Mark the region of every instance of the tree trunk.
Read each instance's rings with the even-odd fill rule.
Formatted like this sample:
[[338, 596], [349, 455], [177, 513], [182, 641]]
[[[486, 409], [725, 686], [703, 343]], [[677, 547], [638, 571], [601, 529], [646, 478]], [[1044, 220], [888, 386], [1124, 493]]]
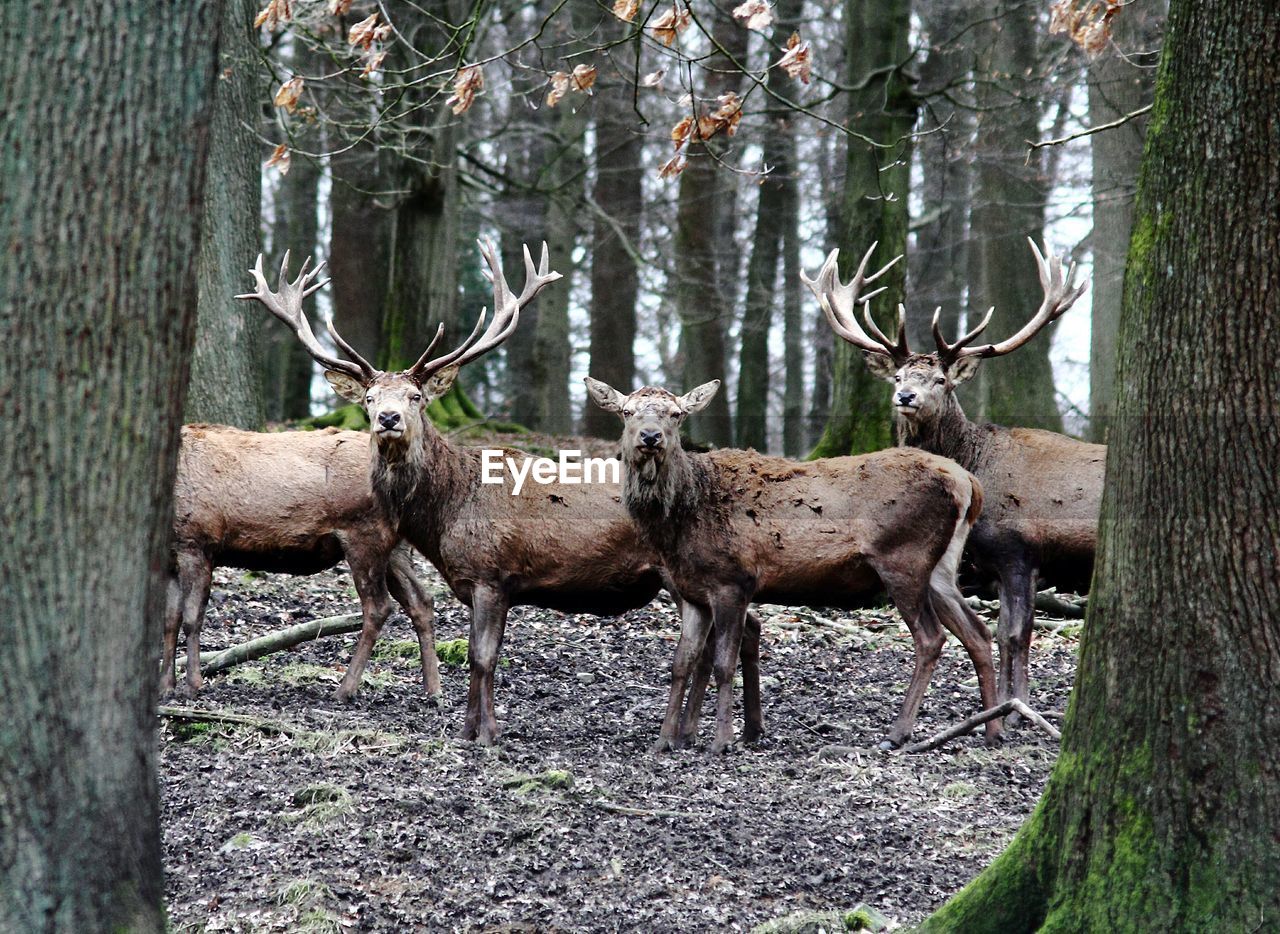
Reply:
[[257, 343], [263, 316], [233, 297], [244, 290], [247, 272], [259, 251], [260, 200], [261, 196], [258, 144], [253, 131], [261, 104], [256, 45], [258, 32], [251, 27], [256, 8], [249, 0], [227, 0], [220, 5], [220, 71], [211, 123], [208, 173], [198, 268], [197, 328], [185, 420], [226, 424], [246, 429], [259, 429], [263, 420]]
[[[597, 85], [595, 120], [595, 180], [592, 197], [593, 221], [591, 244], [590, 375], [628, 392], [635, 388], [635, 343], [637, 328], [636, 307], [639, 289], [638, 262], [641, 220], [643, 213], [643, 139], [633, 131], [634, 116], [630, 85], [611, 69], [602, 69]], [[584, 410], [583, 431], [590, 436], [611, 439], [620, 435], [617, 416], [589, 403]], [[623, 73], [635, 59], [618, 48], [613, 57], [614, 67]], [[620, 28], [609, 27], [615, 34]]]
[[1252, 931], [1272, 927], [1280, 913], [1280, 710], [1274, 702], [1280, 690], [1280, 370], [1280, 330], [1274, 323], [1280, 286], [1280, 166], [1273, 133], [1259, 131], [1280, 125], [1280, 9], [1269, 0], [1173, 0], [1144, 158], [1122, 312], [1115, 423], [1111, 431], [1097, 565], [1062, 751], [1039, 807], [1002, 856], [925, 925], [937, 931]]
[[[988, 79], [978, 85], [978, 107], [976, 187], [970, 218], [970, 307], [977, 316], [994, 304], [996, 311], [983, 339], [997, 341], [1015, 332], [1034, 314], [1043, 297], [1035, 263], [1025, 240], [1030, 236], [1040, 245], [1044, 235], [1044, 210], [1050, 180], [1045, 177], [1042, 149], [1026, 157], [1026, 139], [1039, 139], [1042, 91], [1039, 82], [1028, 78], [1040, 70], [1038, 5], [1007, 0], [997, 6], [996, 15], [980, 27], [977, 73]], [[1054, 324], [1049, 326], [1015, 354], [984, 364], [978, 375], [979, 413], [997, 424], [1062, 430], [1049, 355]]]
[[378, 194], [391, 186], [387, 173], [380, 171], [380, 153], [354, 151], [331, 159], [330, 205], [332, 224], [328, 259], [335, 326], [347, 341], [368, 360], [375, 361], [383, 357], [382, 321], [390, 275], [391, 212], [378, 201]]
[[[872, 147], [856, 138], [849, 138], [841, 223], [839, 271], [843, 279], [850, 279], [865, 251], [878, 240], [877, 266], [906, 251], [911, 132], [916, 118], [916, 100], [897, 68], [909, 59], [910, 0], [846, 0], [847, 81], [860, 89], [849, 93], [849, 127], [890, 149]], [[832, 406], [824, 434], [809, 456], [815, 458], [874, 451], [892, 445], [888, 390], [867, 369], [860, 353], [840, 340], [833, 353]], [[877, 300], [877, 307], [893, 311], [904, 298], [905, 270], [901, 262], [876, 283], [888, 288]]]
[[[800, 197], [798, 186], [793, 182], [787, 189], [782, 218], [783, 242], [783, 297], [784, 345], [783, 452], [787, 457], [800, 457], [806, 448], [804, 417], [805, 392], [804, 359], [806, 353], [802, 295], [800, 245]], [[796, 171], [799, 162], [795, 159], [794, 137], [790, 137], [792, 171]]]
[[161, 17], [150, 3], [109, 0], [84, 5], [36, 0], [0, 7], [0, 85], [5, 88], [6, 119], [0, 121], [0, 232], [0, 421], [0, 469], [9, 487], [0, 502], [0, 560], [6, 583], [0, 591], [0, 864], [0, 931], [162, 932], [165, 928], [155, 744], [156, 665], [171, 527], [171, 493], [196, 314], [196, 275], [209, 122], [218, 63], [217, 4], [196, 1], [168, 6]]
[[[296, 270], [308, 256], [313, 264], [324, 258], [327, 251], [319, 242], [318, 217], [318, 187], [322, 171], [315, 161], [294, 154], [290, 171], [279, 179], [274, 196], [274, 218], [269, 255], [278, 262], [287, 250], [291, 252], [291, 267]], [[306, 418], [310, 415], [311, 387], [314, 364], [305, 348], [287, 328], [268, 326], [262, 335], [262, 358], [261, 362], [262, 396], [265, 418], [273, 422]], [[320, 58], [307, 44], [295, 38], [291, 44], [288, 60], [292, 74], [310, 75], [321, 71]]]
[[[1090, 242], [1093, 260], [1090, 364], [1089, 433], [1093, 440], [1104, 444], [1114, 399], [1116, 359], [1124, 270], [1132, 227], [1135, 192], [1147, 122], [1145, 117], [1091, 136], [1092, 158], [1093, 226]], [[1159, 42], [1160, 12], [1137, 4], [1115, 19], [1113, 35], [1115, 45], [1105, 50], [1089, 68], [1089, 117], [1093, 126], [1112, 122], [1150, 102], [1154, 84], [1153, 61]]]

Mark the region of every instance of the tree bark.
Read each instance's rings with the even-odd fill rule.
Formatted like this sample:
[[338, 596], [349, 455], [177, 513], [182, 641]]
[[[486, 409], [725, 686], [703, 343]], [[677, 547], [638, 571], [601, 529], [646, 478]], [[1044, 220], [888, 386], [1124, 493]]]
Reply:
[[1280, 862], [1274, 856], [1280, 821], [1280, 559], [1280, 330], [1274, 323], [1280, 284], [1280, 162], [1272, 129], [1280, 124], [1280, 10], [1269, 0], [1172, 0], [1145, 153], [1123, 301], [1115, 419], [1111, 431], [1096, 571], [1060, 757], [1036, 812], [999, 859], [924, 925], [935, 931], [1261, 930], [1280, 915]]
[[[1040, 69], [1038, 5], [1006, 0], [979, 29], [977, 73], [988, 76], [975, 95], [979, 106], [974, 198], [970, 216], [970, 309], [981, 316], [989, 305], [997, 309], [983, 338], [994, 341], [1005, 338], [1022, 326], [1037, 310], [1043, 297], [1036, 267], [1025, 239], [1032, 236], [1039, 245], [1044, 237], [1044, 211], [1050, 180], [1045, 176], [1043, 149], [1026, 158], [1026, 140], [1039, 138], [1043, 91], [1035, 77]], [[1049, 355], [1054, 324], [1049, 326], [1016, 353], [981, 366], [975, 387], [980, 415], [998, 424], [1062, 430]]]
[[[638, 255], [643, 207], [643, 138], [633, 131], [632, 89], [620, 75], [630, 75], [635, 60], [631, 45], [616, 49], [597, 84], [595, 119], [595, 179], [592, 197], [593, 221], [591, 242], [590, 375], [626, 391], [636, 388], [634, 344], [637, 330], [636, 306], [639, 292]], [[619, 437], [618, 417], [590, 403], [584, 408], [583, 431], [590, 436], [609, 439]], [[620, 34], [621, 28], [615, 26], [610, 31]]]
[[[782, 210], [783, 252], [783, 292], [784, 350], [783, 453], [789, 457], [800, 457], [806, 448], [804, 417], [805, 394], [804, 359], [806, 353], [802, 295], [800, 245], [800, 192], [794, 181], [789, 186]], [[792, 171], [798, 168], [793, 135], [790, 140]]]
[[0, 121], [0, 421], [0, 469], [8, 485], [0, 504], [0, 559], [5, 581], [0, 600], [0, 931], [163, 931], [165, 927], [155, 747], [156, 657], [164, 601], [173, 477], [194, 332], [204, 170], [218, 61], [217, 4], [197, 1], [170, 5], [157, 17], [154, 4], [109, 0], [86, 5], [34, 0], [0, 7], [0, 85], [5, 88], [6, 119]]
[[256, 8], [249, 0], [225, 0], [220, 5], [220, 72], [213, 109], [204, 215], [206, 225], [201, 237], [198, 270], [197, 328], [185, 420], [226, 424], [250, 430], [261, 427], [263, 416], [259, 372], [258, 336], [261, 332], [262, 315], [233, 297], [244, 290], [246, 274], [258, 253], [261, 187], [257, 141], [253, 131], [261, 103], [256, 51], [257, 31], [251, 27]]
[[[916, 100], [898, 68], [909, 59], [910, 0], [846, 0], [847, 83], [860, 89], [849, 93], [849, 127], [889, 149], [875, 148], [855, 138], [849, 138], [841, 221], [839, 273], [849, 280], [866, 250], [876, 241], [880, 243], [874, 258], [881, 265], [896, 255], [906, 253], [911, 132], [916, 118]], [[832, 406], [824, 433], [811, 453], [812, 458], [846, 455], [882, 449], [892, 445], [888, 391], [868, 370], [860, 354], [842, 341], [836, 343], [832, 364]], [[905, 270], [901, 262], [876, 283], [887, 288], [876, 301], [879, 308], [893, 310], [904, 300]]]
[[330, 205], [332, 224], [328, 259], [335, 326], [347, 341], [368, 360], [375, 361], [383, 357], [382, 318], [390, 277], [391, 212], [378, 200], [378, 194], [392, 186], [387, 174], [381, 167], [380, 153], [354, 151], [334, 158], [331, 163]]
[[[1092, 440], [1105, 444], [1115, 391], [1115, 370], [1124, 270], [1132, 228], [1135, 193], [1147, 122], [1146, 118], [1137, 118], [1123, 125], [1091, 136], [1093, 211], [1093, 228], [1090, 240], [1093, 259], [1090, 364], [1089, 433]], [[1112, 122], [1150, 103], [1154, 85], [1153, 60], [1157, 54], [1162, 12], [1147, 5], [1134, 5], [1115, 19], [1112, 45], [1089, 68], [1089, 118], [1093, 127]]]

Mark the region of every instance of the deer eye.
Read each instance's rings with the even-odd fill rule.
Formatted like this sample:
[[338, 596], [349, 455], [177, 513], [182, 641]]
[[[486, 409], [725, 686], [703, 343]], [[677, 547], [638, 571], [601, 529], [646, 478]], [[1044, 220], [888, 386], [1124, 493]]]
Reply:
[[947, 379], [943, 376], [939, 376], [935, 378], [935, 383], [940, 385], [945, 383]]
[[372, 405], [374, 401], [374, 397], [370, 394], [365, 397], [366, 404]]
[[895, 383], [900, 383], [902, 379], [900, 375], [895, 374], [894, 378], [893, 379]]
[[414, 403], [420, 402], [422, 398], [421, 394], [415, 393], [410, 396], [410, 401]]

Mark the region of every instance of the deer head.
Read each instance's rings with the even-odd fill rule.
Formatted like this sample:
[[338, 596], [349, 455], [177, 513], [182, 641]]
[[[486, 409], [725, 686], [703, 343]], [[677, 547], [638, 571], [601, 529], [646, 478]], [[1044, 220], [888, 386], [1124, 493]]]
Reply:
[[[871, 373], [894, 384], [893, 404], [898, 415], [914, 425], [934, 421], [953, 401], [954, 388], [974, 376], [982, 359], [1012, 353], [1032, 339], [1043, 328], [1063, 314], [1083, 294], [1088, 282], [1074, 287], [1075, 264], [1071, 263], [1064, 276], [1061, 258], [1051, 254], [1048, 260], [1031, 239], [1027, 238], [1037, 262], [1044, 298], [1036, 314], [1017, 332], [1000, 343], [972, 346], [973, 341], [985, 330], [995, 309], [991, 307], [975, 327], [950, 344], [942, 335], [939, 327], [940, 307], [935, 310], [931, 327], [937, 351], [923, 354], [910, 351], [906, 337], [904, 305], [898, 304], [897, 338], [891, 341], [879, 328], [870, 314], [869, 300], [882, 289], [862, 295], [862, 287], [880, 276], [902, 257], [898, 256], [871, 277], [864, 274], [876, 243], [867, 251], [851, 283], [841, 284], [837, 270], [838, 250], [832, 250], [815, 278], [801, 273], [802, 282], [813, 292], [834, 331], [844, 340], [862, 350]], [[859, 323], [853, 308], [862, 303], [865, 328]]]
[[548, 284], [562, 277], [549, 269], [548, 247], [543, 243], [540, 264], [535, 268], [529, 249], [525, 245], [526, 284], [518, 297], [509, 290], [493, 243], [481, 241], [480, 251], [488, 267], [484, 273], [494, 287], [494, 313], [491, 320], [483, 307], [471, 335], [454, 350], [434, 358], [430, 357], [445, 332], [442, 323], [425, 351], [412, 367], [395, 373], [377, 370], [347, 343], [329, 321], [328, 332], [346, 359], [328, 353], [317, 341], [302, 309], [302, 300], [329, 281], [315, 282], [324, 263], [309, 271], [310, 260], [305, 261], [296, 280], [287, 281], [289, 254], [285, 254], [276, 291], [272, 291], [265, 279], [261, 254], [253, 271], [257, 290], [235, 297], [260, 301], [270, 312], [290, 327], [312, 357], [324, 366], [327, 381], [342, 398], [365, 407], [375, 442], [384, 451], [418, 443], [429, 429], [426, 407], [449, 390], [460, 367], [497, 347], [515, 331], [521, 310]]
[[701, 385], [679, 397], [663, 388], [643, 387], [626, 396], [602, 381], [584, 377], [589, 396], [600, 408], [619, 414], [624, 426], [621, 446], [623, 462], [643, 479], [652, 479], [658, 472], [671, 452], [680, 450], [679, 428], [688, 415], [701, 410], [711, 401], [721, 384], [718, 379]]

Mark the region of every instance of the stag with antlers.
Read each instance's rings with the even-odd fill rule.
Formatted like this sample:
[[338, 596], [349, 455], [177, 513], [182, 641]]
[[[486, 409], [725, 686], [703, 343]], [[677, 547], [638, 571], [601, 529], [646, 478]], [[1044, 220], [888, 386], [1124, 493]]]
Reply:
[[[950, 457], [979, 478], [986, 492], [986, 506], [969, 540], [969, 554], [982, 577], [996, 582], [999, 590], [1000, 699], [1028, 700], [1028, 659], [1033, 624], [1035, 587], [1039, 581], [1065, 589], [1087, 590], [1092, 573], [1105, 464], [1106, 446], [1082, 442], [1053, 432], [974, 423], [966, 417], [955, 395], [955, 387], [974, 376], [980, 361], [1014, 352], [1071, 307], [1088, 285], [1074, 286], [1074, 263], [1065, 271], [1057, 255], [1045, 256], [1030, 240], [1045, 297], [1035, 315], [1013, 335], [996, 343], [974, 344], [991, 320], [992, 308], [974, 328], [949, 343], [939, 328], [940, 308], [933, 314], [934, 353], [913, 352], [907, 344], [904, 307], [899, 304], [896, 338], [889, 340], [872, 319], [868, 300], [877, 292], [862, 294], [863, 289], [898, 261], [900, 256], [872, 275], [865, 274], [876, 243], [865, 254], [850, 284], [841, 283], [837, 271], [838, 250], [833, 250], [815, 278], [801, 277], [816, 297], [833, 331], [861, 351], [872, 373], [894, 384], [892, 399], [899, 445]], [[855, 305], [863, 303], [863, 323], [858, 322]]]
[[[452, 351], [432, 357], [443, 334], [443, 325], [417, 362], [407, 370], [389, 373], [375, 369], [329, 325], [329, 333], [345, 358], [329, 353], [318, 342], [301, 308], [305, 297], [324, 285], [306, 265], [295, 281], [287, 281], [287, 255], [275, 292], [264, 279], [261, 256], [253, 272], [258, 288], [240, 298], [257, 300], [292, 330], [311, 355], [326, 368], [326, 376], [339, 396], [365, 406], [372, 428], [371, 478], [374, 495], [401, 534], [436, 566], [455, 595], [472, 611], [469, 650], [470, 682], [463, 737], [490, 744], [500, 732], [494, 712], [493, 680], [510, 607], [530, 604], [563, 611], [613, 615], [646, 605], [666, 582], [655, 551], [642, 545], [622, 503], [618, 484], [528, 485], [516, 496], [505, 485], [481, 484], [481, 450], [454, 444], [436, 429], [425, 412], [429, 403], [449, 390], [460, 367], [499, 347], [516, 330], [521, 310], [560, 274], [550, 271], [545, 243], [538, 267], [525, 247], [526, 282], [519, 296], [508, 288], [493, 244], [480, 244], [494, 292], [494, 316], [482, 310], [471, 334]], [[743, 653], [743, 677], [751, 731], [762, 731], [758, 679], [758, 620], [751, 616]], [[375, 626], [362, 630], [349, 671], [357, 682], [378, 634]], [[690, 700], [692, 718], [698, 713], [693, 691]], [[523, 454], [508, 450], [504, 455], [517, 458]]]

